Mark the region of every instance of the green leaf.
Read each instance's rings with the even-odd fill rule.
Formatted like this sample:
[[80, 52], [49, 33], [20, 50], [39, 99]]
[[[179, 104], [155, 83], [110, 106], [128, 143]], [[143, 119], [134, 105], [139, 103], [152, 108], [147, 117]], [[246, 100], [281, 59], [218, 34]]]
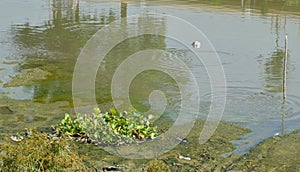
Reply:
[[100, 114], [101, 112], [102, 111], [98, 108], [94, 108], [95, 115], [96, 114]]

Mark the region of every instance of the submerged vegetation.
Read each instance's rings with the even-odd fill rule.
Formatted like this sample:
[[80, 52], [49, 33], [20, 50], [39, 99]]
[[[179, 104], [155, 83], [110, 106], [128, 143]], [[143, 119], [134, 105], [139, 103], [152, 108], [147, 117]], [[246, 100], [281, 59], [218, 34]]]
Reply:
[[[120, 171], [135, 171], [140, 170], [149, 172], [153, 171], [259, 171], [294, 171], [299, 169], [298, 160], [299, 162], [299, 132], [295, 132], [290, 135], [282, 136], [277, 136], [265, 141], [245, 155], [241, 156], [231, 155], [227, 157], [220, 156], [235, 150], [234, 145], [229, 141], [238, 139], [239, 136], [250, 131], [234, 125], [222, 122], [212, 137], [205, 143], [201, 145], [197, 144], [203, 125], [203, 121], [197, 120], [193, 128], [187, 137], [178, 145], [173, 149], [155, 158], [157, 160], [149, 160], [145, 159], [137, 160], [128, 159], [106, 153], [101, 146], [97, 146], [90, 144], [80, 144], [75, 142], [70, 138], [81, 137], [90, 137], [98, 143], [111, 144], [130, 143], [147, 139], [151, 139], [151, 133], [156, 133], [157, 127], [151, 122], [152, 116], [145, 117], [136, 112], [125, 112], [119, 113], [114, 110], [108, 112], [102, 113], [96, 108], [94, 113], [89, 115], [78, 115], [76, 119], [67, 114], [55, 127], [55, 133], [44, 133], [34, 129], [21, 133], [13, 138], [0, 142], [0, 171], [92, 171], [94, 170], [103, 171], [111, 169], [117, 169]], [[162, 125], [167, 125], [172, 122], [165, 118]], [[138, 135], [145, 133], [147, 126], [154, 129], [143, 135]], [[104, 132], [111, 135], [112, 140], [105, 137]], [[97, 130], [96, 136], [92, 135]], [[290, 146], [286, 149], [286, 143]], [[81, 155], [85, 154], [89, 159]], [[159, 129], [164, 126], [158, 125]], [[134, 125], [129, 127], [129, 123]], [[102, 125], [107, 125], [102, 129]], [[129, 141], [125, 138], [131, 138]]]
[[[236, 24], [250, 23], [245, 28], [255, 27], [262, 32], [248, 34], [248, 29], [240, 29], [238, 25], [233, 25], [228, 28], [234, 35], [224, 35], [225, 27], [218, 33], [213, 33], [217, 39], [219, 34], [223, 40], [228, 37], [233, 38], [238, 46], [232, 45], [223, 47], [228, 41], [220, 41], [220, 50], [227, 51], [223, 55], [230, 73], [235, 73], [231, 79], [240, 86], [231, 96], [236, 96], [233, 100], [233, 110], [238, 116], [248, 112], [247, 119], [253, 117], [253, 107], [264, 108], [254, 111], [264, 117], [263, 113], [275, 115], [273, 109], [277, 110], [277, 99], [275, 95], [275, 103], [266, 97], [257, 97], [264, 100], [256, 102], [256, 94], [264, 94], [264, 90], [271, 94], [281, 92], [281, 82], [282, 48], [279, 44], [282, 32], [286, 32], [286, 27], [293, 27], [291, 35], [296, 35], [295, 31], [297, 26], [300, 37], [300, 25], [295, 17], [299, 18], [300, 0], [283, 0], [241, 1], [236, 0], [228, 1], [173, 1], [160, 3], [156, 1], [148, 1], [142, 4], [133, 4], [122, 1], [115, 5], [79, 3], [68, 3], [69, 1], [42, 1], [41, 10], [36, 12], [45, 11], [38, 19], [25, 18], [24, 25], [18, 18], [18, 23], [10, 23], [14, 15], [23, 15], [15, 12], [4, 21], [5, 28], [1, 34], [1, 60], [8, 54], [7, 60], [13, 59], [17, 61], [4, 61], [2, 66], [10, 66], [5, 69], [0, 67], [1, 75], [0, 84], [7, 88], [0, 91], [5, 96], [18, 96], [13, 100], [1, 97], [0, 102], [0, 126], [1, 136], [8, 135], [22, 128], [34, 126], [41, 127], [57, 124], [54, 128], [54, 133], [43, 133], [34, 129], [30, 130], [6, 140], [0, 143], [0, 172], [5, 171], [89, 171], [93, 169], [88, 161], [98, 161], [97, 171], [119, 169], [123, 171], [137, 171], [144, 165], [147, 172], [164, 171], [300, 171], [300, 131], [282, 137], [277, 136], [264, 141], [246, 155], [240, 157], [233, 155], [226, 157], [220, 156], [235, 150], [234, 145], [229, 141], [236, 140], [248, 131], [237, 126], [222, 122], [215, 133], [205, 144], [199, 145], [199, 135], [203, 127], [203, 122], [197, 120], [193, 129], [186, 138], [177, 138], [183, 141], [173, 149], [152, 160], [131, 160], [108, 154], [103, 150], [103, 146], [110, 145], [130, 144], [154, 139], [158, 134], [158, 129], [163, 132], [173, 125], [174, 121], [165, 118], [158, 121], [162, 125], [155, 126], [153, 122], [153, 116], [144, 116], [137, 112], [119, 112], [112, 110], [105, 112], [101, 112], [97, 108], [93, 114], [78, 114], [75, 119], [70, 113], [65, 115], [62, 120], [60, 115], [73, 110], [66, 109], [72, 107], [72, 82], [73, 70], [78, 55], [90, 37], [100, 29], [114, 21], [136, 12], [143, 6], [148, 19], [154, 22], [146, 28], [140, 19], [137, 26], [129, 22], [125, 25], [125, 29], [150, 30], [168, 32], [170, 25], [166, 18], [160, 18], [151, 11], [160, 5], [177, 7], [163, 12], [188, 16], [212, 20], [212, 27], [209, 23], [205, 28], [214, 31], [218, 30], [218, 24], [225, 25], [220, 19], [226, 18], [225, 23], [231, 20]], [[107, 55], [103, 71], [99, 70], [96, 82], [97, 103], [109, 102], [111, 97], [105, 97], [111, 90], [108, 86], [111, 82], [112, 74], [117, 70], [117, 65], [134, 53], [141, 50], [154, 49], [168, 50], [172, 49], [181, 51], [181, 47], [164, 37], [146, 34], [133, 39], [128, 39], [117, 46]], [[143, 72], [140, 78], [144, 81], [138, 84], [140, 80], [135, 79], [130, 90], [134, 104], [138, 104], [148, 97], [148, 90], [161, 90], [166, 89], [166, 97], [171, 108], [181, 100], [180, 93], [171, 81], [167, 83], [162, 74], [153, 76]], [[240, 63], [259, 55], [254, 62], [260, 66], [254, 66], [254, 83], [258, 80], [255, 73], [259, 73], [258, 81], [266, 79], [262, 83], [254, 84], [254, 88], [250, 88], [248, 84], [252, 85], [252, 77], [245, 83], [236, 82], [234, 77], [240, 75], [239, 71], [231, 70], [233, 64], [244, 55]], [[276, 43], [275, 48], [257, 46], [243, 48], [238, 38], [246, 37], [249, 44], [262, 34]], [[298, 103], [293, 103], [287, 108], [289, 112], [299, 114]], [[76, 144], [73, 139], [85, 139], [100, 146], [89, 144]], [[186, 57], [193, 66], [198, 66], [193, 58], [189, 59], [190, 54]], [[80, 155], [80, 150], [84, 153], [89, 152], [89, 160]], [[291, 49], [291, 60], [297, 54], [297, 50]], [[288, 119], [294, 120], [293, 125], [298, 124], [294, 115], [290, 118], [287, 114]], [[249, 90], [250, 103], [241, 98], [248, 95]], [[270, 24], [270, 35], [263, 30]], [[294, 71], [294, 61], [290, 65], [292, 76]], [[294, 93], [292, 100], [300, 94]], [[237, 106], [243, 102], [248, 106]], [[8, 74], [18, 74], [8, 78]], [[30, 1], [25, 1], [27, 5], [31, 5]], [[199, 26], [205, 24], [204, 19]], [[257, 134], [253, 139], [261, 137]], [[236, 51], [229, 47], [236, 47]], [[36, 7], [41, 5], [37, 2]], [[240, 30], [245, 32], [234, 32]]]

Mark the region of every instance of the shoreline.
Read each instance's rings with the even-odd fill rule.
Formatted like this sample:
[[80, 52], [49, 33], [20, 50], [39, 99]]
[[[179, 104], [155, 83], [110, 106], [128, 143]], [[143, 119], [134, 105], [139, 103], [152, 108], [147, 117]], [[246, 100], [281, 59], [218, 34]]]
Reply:
[[[199, 145], [199, 135], [202, 129], [204, 122], [200, 120], [196, 120], [195, 125], [189, 133], [185, 141], [180, 143], [173, 149], [155, 158], [163, 162], [173, 170], [183, 171], [192, 170], [209, 171], [232, 170], [245, 171], [249, 170], [260, 171], [272, 170], [281, 171], [288, 170], [292, 168], [296, 169], [300, 169], [299, 161], [300, 147], [300, 129], [286, 135], [271, 137], [263, 141], [254, 147], [251, 148], [249, 152], [244, 155], [240, 156], [232, 154], [227, 157], [221, 156], [227, 153], [234, 151], [235, 147], [232, 141], [239, 140], [241, 136], [252, 131], [234, 124], [222, 121], [213, 135], [206, 143]], [[0, 100], [0, 106], [7, 106], [12, 110], [12, 114], [1, 114], [0, 121], [2, 131], [1, 136], [9, 136], [22, 129], [36, 127], [42, 129], [49, 127], [62, 119], [64, 112], [70, 112], [70, 108], [60, 108], [66, 106], [67, 102], [59, 102], [48, 104], [44, 104], [26, 100], [16, 100], [1, 97]], [[97, 169], [102, 169], [105, 167], [109, 167], [118, 165], [123, 171], [129, 171], [133, 169], [145, 169], [151, 159], [140, 159], [134, 160], [113, 155], [106, 152], [103, 147], [78, 143], [75, 144], [80, 147], [78, 150], [79, 154], [88, 156], [91, 162], [95, 163]], [[157, 126], [164, 126], [163, 131], [169, 128], [169, 126], [174, 122], [170, 119], [165, 118], [158, 121]], [[36, 113], [30, 118], [26, 112]], [[134, 150], [134, 145], [129, 147]]]

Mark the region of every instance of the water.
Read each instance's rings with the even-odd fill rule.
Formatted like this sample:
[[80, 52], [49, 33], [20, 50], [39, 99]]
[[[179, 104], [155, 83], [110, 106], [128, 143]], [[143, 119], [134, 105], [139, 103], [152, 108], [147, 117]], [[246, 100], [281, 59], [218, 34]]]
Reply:
[[[238, 146], [236, 153], [241, 154], [264, 139], [282, 131], [282, 69], [284, 49], [284, 39], [286, 32], [289, 39], [287, 89], [287, 102], [284, 110], [285, 116], [285, 133], [300, 129], [300, 75], [300, 61], [298, 57], [300, 53], [300, 2], [296, 0], [287, 2], [277, 1], [272, 2], [262, 1], [204, 1], [200, 3], [195, 1], [131, 1], [127, 3], [121, 3], [117, 1], [106, 2], [65, 0], [41, 1], [15, 1], [1, 0], [0, 5], [0, 64], [1, 96], [23, 101], [31, 100], [37, 102], [46, 104], [61, 101], [67, 101], [69, 109], [73, 106], [72, 95], [72, 82], [73, 70], [80, 52], [86, 43], [97, 30], [120, 18], [137, 14], [146, 14], [153, 24], [148, 26], [138, 25], [129, 22], [125, 27], [129, 29], [152, 29], [167, 33], [172, 29], [170, 23], [156, 14], [166, 14], [179, 17], [193, 24], [205, 34], [208, 39], [214, 46], [223, 66], [226, 78], [227, 90], [226, 105], [222, 120], [234, 123], [251, 129], [252, 132], [244, 136], [242, 140], [233, 142]], [[138, 51], [153, 48], [169, 51], [170, 61], [163, 65], [168, 68], [172, 68], [172, 58], [177, 57], [186, 63], [189, 69], [197, 73], [196, 79], [200, 87], [199, 92], [201, 100], [200, 111], [200, 118], [205, 119], [211, 104], [211, 91], [209, 78], [204, 66], [191, 51], [191, 47], [183, 45], [174, 40], [158, 36], [145, 35], [137, 38], [128, 39], [117, 46], [108, 54], [97, 73], [96, 88], [97, 102], [111, 104], [111, 84], [113, 75], [119, 65], [129, 56]], [[130, 88], [130, 100], [137, 109], [146, 111], [150, 108], [148, 97], [153, 90], [160, 90], [165, 93], [167, 104], [165, 112], [175, 119], [180, 107], [181, 99], [178, 86], [175, 80], [165, 74], [155, 71], [149, 71], [139, 74], [133, 81]], [[51, 76], [44, 80], [35, 81], [31, 84], [5, 88], [5, 84], [12, 80], [11, 76], [21, 73], [25, 69], [37, 68], [50, 72]], [[82, 105], [88, 105], [89, 97], [82, 100]], [[183, 31], [179, 34], [190, 35]], [[180, 76], [181, 70], [176, 72]]]

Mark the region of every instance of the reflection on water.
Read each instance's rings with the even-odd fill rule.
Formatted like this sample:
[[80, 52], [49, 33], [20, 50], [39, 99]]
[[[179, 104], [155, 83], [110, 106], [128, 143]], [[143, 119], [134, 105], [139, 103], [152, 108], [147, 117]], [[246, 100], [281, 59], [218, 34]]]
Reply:
[[[286, 24], [285, 26], [286, 19], [283, 20], [285, 21], [280, 21], [279, 15], [275, 15], [277, 16], [272, 16], [272, 20], [271, 31], [272, 29], [275, 35], [275, 46], [273, 52], [269, 53], [268, 56], [270, 57], [264, 57], [264, 55], [259, 55], [258, 60], [262, 63], [263, 63], [265, 69], [262, 73], [261, 77], [265, 80], [265, 84], [264, 86], [268, 92], [282, 92], [283, 88], [283, 68], [285, 52], [284, 48], [284, 44], [280, 46], [280, 37], [282, 38], [286, 36], [284, 35], [280, 35], [280, 29], [286, 30]], [[284, 28], [279, 28], [282, 27]]]
[[[145, 27], [141, 22], [136, 25], [125, 23], [124, 28], [140, 30], [151, 29], [166, 33], [169, 27], [164, 19], [156, 16], [156, 12], [178, 16], [192, 22], [207, 35], [216, 48], [223, 63], [228, 83], [228, 92], [227, 103], [223, 119], [230, 122], [241, 123], [246, 127], [253, 129], [253, 133], [247, 138], [252, 138], [251, 143], [246, 149], [261, 140], [272, 135], [280, 129], [281, 114], [282, 68], [284, 53], [284, 34], [288, 33], [290, 40], [288, 55], [288, 96], [286, 104], [286, 123], [287, 131], [299, 129], [300, 101], [299, 86], [300, 76], [295, 74], [300, 72], [299, 50], [300, 38], [300, 0], [290, 0], [286, 1], [276, 0], [271, 1], [241, 0], [206, 0], [201, 2], [176, 0], [172, 1], [131, 1], [103, 2], [99, 3], [86, 1], [72, 0], [54, 0], [36, 3], [37, 8], [45, 9], [39, 12], [43, 17], [36, 19], [26, 18], [27, 10], [14, 13], [14, 15], [25, 16], [22, 22], [15, 22], [11, 19], [4, 20], [5, 24], [0, 25], [0, 67], [5, 69], [0, 71], [0, 81], [0, 87], [11, 80], [9, 75], [14, 75], [19, 73], [24, 69], [38, 68], [52, 73], [51, 77], [29, 86], [1, 88], [0, 94], [17, 99], [32, 99], [38, 102], [47, 103], [67, 100], [72, 107], [72, 78], [74, 66], [81, 49], [97, 30], [120, 18], [125, 21], [126, 17], [138, 13], [146, 13], [153, 24]], [[111, 101], [110, 88], [112, 77], [116, 69], [124, 59], [134, 53], [146, 49], [159, 49], [168, 51], [170, 54], [178, 56], [192, 68], [199, 72], [199, 81], [201, 97], [201, 117], [205, 118], [210, 105], [211, 96], [208, 76], [203, 65], [195, 63], [195, 59], [187, 48], [161, 36], [153, 35], [144, 35], [134, 38], [128, 39], [116, 46], [105, 58], [98, 71], [96, 83], [96, 93], [98, 103], [107, 103]], [[180, 104], [180, 93], [175, 81], [165, 74], [154, 71], [148, 71], [137, 76], [133, 82], [130, 91], [132, 103], [139, 109], [146, 111], [149, 107], [148, 97], [150, 92], [157, 89], [163, 91], [167, 96], [169, 106], [167, 110], [171, 115]], [[0, 10], [6, 6], [3, 0], [0, 4]], [[4, 62], [17, 61], [17, 64], [8, 64]], [[11, 7], [11, 12], [15, 9]]]
[[215, 8], [216, 8], [225, 12], [228, 11], [239, 11], [243, 12], [244, 15], [253, 15], [258, 14], [263, 15], [267, 15], [270, 13], [285, 13], [299, 15], [300, 9], [300, 4], [298, 0], [288, 0], [290, 1], [274, 0], [270, 1], [266, 0], [259, 0], [261, 1], [255, 0], [204, 0], [200, 1], [186, 0], [176, 0], [172, 1], [168, 0], [161, 0], [159, 1], [155, 0], [157, 1], [152, 1], [146, 2], [152, 5], [159, 4], [159, 5], [174, 6], [187, 6], [191, 8], [200, 8], [204, 6], [202, 5], [207, 5], [204, 7]]
[[[152, 49], [159, 49], [164, 50], [166, 47], [165, 42], [165, 38], [161, 36], [157, 35], [149, 35], [145, 34], [140, 36], [127, 39], [116, 46], [108, 53], [100, 65], [100, 69], [98, 70], [96, 82], [96, 97], [98, 103], [108, 102], [112, 102], [111, 95], [111, 90], [110, 86], [114, 75], [118, 66], [127, 58], [135, 53], [143, 50]], [[165, 20], [163, 18], [159, 18], [154, 15], [148, 14], [150, 15], [146, 15], [147, 21], [151, 23], [151, 25], [144, 25], [142, 18], [139, 18], [137, 22], [131, 22], [125, 21], [121, 27], [125, 34], [132, 32], [131, 30], [137, 31], [138, 33], [142, 33], [153, 30], [163, 34], [165, 32], [166, 28]], [[136, 91], [133, 86], [131, 92], [132, 92], [131, 97], [133, 102], [138, 99], [141, 99], [141, 96], [145, 96], [143, 98], [147, 100], [148, 94], [144, 93], [149, 93], [150, 89], [156, 89], [153, 87], [161, 87], [161, 81], [166, 79], [164, 75], [148, 74], [148, 78], [152, 80], [152, 84], [147, 84], [144, 78], [142, 82], [141, 82], [143, 86], [139, 85]], [[122, 12], [121, 12], [124, 16], [126, 12]], [[111, 35], [107, 35], [109, 40]], [[127, 9], [121, 8], [125, 11]], [[137, 103], [136, 106], [140, 106]]]
[[[33, 86], [33, 98], [38, 101], [46, 103], [64, 100], [71, 101], [71, 85], [72, 73], [80, 48], [83, 47], [87, 40], [101, 27], [115, 20], [116, 15], [113, 9], [108, 9], [101, 14], [95, 14], [89, 11], [84, 11], [87, 13], [80, 13], [80, 5], [78, 1], [62, 1], [54, 0], [49, 6], [51, 19], [43, 20], [41, 25], [31, 25], [29, 21], [24, 24], [12, 25], [13, 42], [18, 48], [20, 57], [15, 60], [24, 59], [22, 65], [18, 67], [19, 70], [29, 68], [41, 68], [54, 74], [49, 80], [40, 82]], [[24, 94], [21, 94], [20, 100]]]

